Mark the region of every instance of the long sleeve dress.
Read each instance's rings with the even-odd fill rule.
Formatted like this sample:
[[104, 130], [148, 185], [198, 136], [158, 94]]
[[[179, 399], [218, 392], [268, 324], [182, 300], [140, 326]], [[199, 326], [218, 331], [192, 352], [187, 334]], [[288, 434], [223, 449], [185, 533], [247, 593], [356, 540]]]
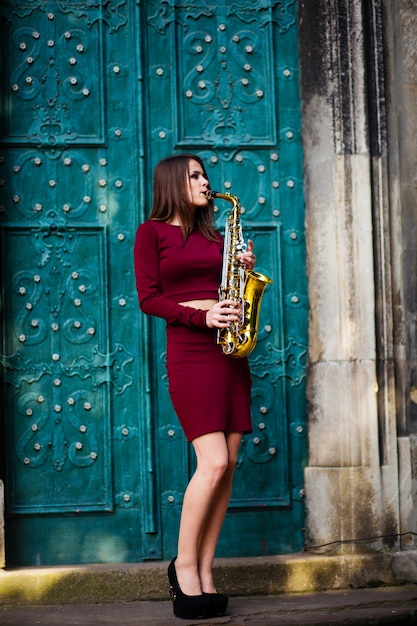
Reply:
[[222, 265], [223, 241], [220, 234], [217, 241], [209, 241], [196, 227], [184, 243], [181, 227], [156, 220], [147, 220], [137, 230], [134, 253], [136, 283], [140, 307], [143, 312], [166, 320], [167, 340], [167, 370], [171, 400], [188, 441], [210, 432], [227, 431], [251, 432], [250, 402], [251, 378], [247, 358], [235, 359], [225, 355], [216, 341], [216, 329], [207, 328], [205, 310], [184, 306], [178, 303], [192, 300], [217, 299]]

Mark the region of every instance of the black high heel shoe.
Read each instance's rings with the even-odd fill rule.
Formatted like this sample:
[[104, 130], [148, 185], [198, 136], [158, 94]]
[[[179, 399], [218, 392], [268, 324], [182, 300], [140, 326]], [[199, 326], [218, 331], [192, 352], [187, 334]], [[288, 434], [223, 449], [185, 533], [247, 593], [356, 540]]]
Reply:
[[209, 617], [217, 617], [224, 616], [226, 613], [228, 602], [228, 596], [220, 593], [207, 593], [203, 592], [203, 595], [209, 599], [210, 603], [210, 613]]
[[181, 589], [178, 582], [176, 573], [175, 564], [176, 557], [174, 557], [168, 568], [168, 577], [170, 584], [170, 593], [173, 604], [174, 616], [185, 619], [203, 619], [212, 616], [211, 612], [212, 608], [212, 601], [208, 596], [211, 594], [202, 594], [194, 596], [184, 594]]

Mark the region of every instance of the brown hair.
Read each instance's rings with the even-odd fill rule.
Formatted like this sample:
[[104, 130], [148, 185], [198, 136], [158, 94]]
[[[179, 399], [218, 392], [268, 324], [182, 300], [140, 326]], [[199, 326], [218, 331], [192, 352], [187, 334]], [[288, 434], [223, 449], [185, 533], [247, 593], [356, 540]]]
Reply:
[[185, 241], [195, 226], [196, 226], [205, 237], [210, 240], [217, 240], [219, 236], [214, 227], [214, 210], [213, 201], [209, 200], [207, 206], [196, 209], [189, 199], [189, 161], [193, 159], [199, 163], [206, 178], [208, 178], [203, 162], [199, 156], [188, 154], [181, 154], [168, 157], [160, 161], [156, 166], [154, 172], [154, 184], [153, 201], [150, 218], [160, 221], [169, 222], [177, 215], [181, 223], [181, 229]]

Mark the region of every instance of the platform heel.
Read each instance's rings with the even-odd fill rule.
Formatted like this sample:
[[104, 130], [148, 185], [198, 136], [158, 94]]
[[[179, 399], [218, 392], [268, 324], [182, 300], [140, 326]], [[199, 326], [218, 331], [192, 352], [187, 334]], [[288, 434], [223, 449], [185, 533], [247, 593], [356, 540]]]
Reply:
[[210, 617], [220, 617], [225, 615], [226, 613], [228, 602], [228, 596], [220, 593], [204, 593], [203, 591], [203, 595], [207, 597], [210, 602]]
[[211, 594], [187, 595], [183, 593], [179, 585], [176, 573], [175, 564], [176, 556], [168, 566], [168, 577], [170, 585], [170, 593], [173, 604], [173, 611], [175, 616], [184, 619], [204, 619], [211, 616], [212, 602], [208, 596]]

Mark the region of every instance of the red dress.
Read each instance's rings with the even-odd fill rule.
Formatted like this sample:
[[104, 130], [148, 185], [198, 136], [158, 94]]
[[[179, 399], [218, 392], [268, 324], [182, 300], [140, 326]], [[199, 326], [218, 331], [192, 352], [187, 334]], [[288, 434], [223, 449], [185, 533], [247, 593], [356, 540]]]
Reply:
[[167, 368], [171, 400], [188, 441], [207, 433], [218, 431], [232, 431], [251, 432], [250, 402], [251, 380], [247, 358], [235, 359], [225, 355], [216, 341], [216, 329], [209, 329], [206, 324], [206, 311], [182, 306], [179, 302], [204, 299], [218, 299], [218, 286], [220, 282], [223, 243], [220, 233], [217, 241], [210, 241], [203, 236], [198, 229], [194, 229], [184, 244], [180, 227], [155, 220], [149, 220], [138, 227], [134, 251], [136, 282], [141, 311], [164, 318], [167, 323]]

